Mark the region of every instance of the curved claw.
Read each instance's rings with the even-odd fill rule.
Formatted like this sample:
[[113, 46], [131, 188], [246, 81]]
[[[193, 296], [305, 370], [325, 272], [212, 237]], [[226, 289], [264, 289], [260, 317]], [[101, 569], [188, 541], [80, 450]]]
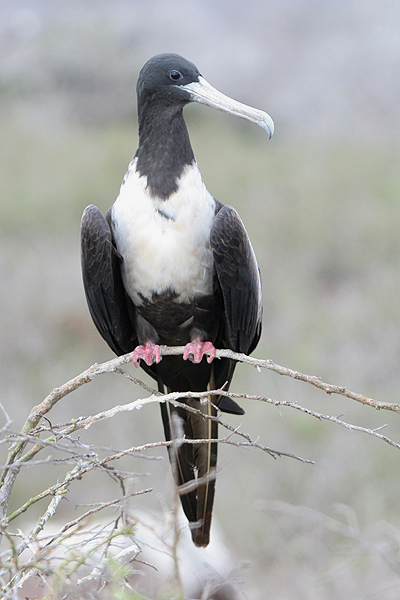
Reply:
[[215, 359], [216, 350], [213, 344], [209, 341], [203, 342], [198, 338], [185, 345], [185, 351], [184, 349], [183, 359], [185, 360], [189, 359], [194, 363], [200, 363], [204, 355], [208, 353], [207, 361], [209, 364]]
[[148, 341], [144, 346], [142, 345], [137, 346], [133, 352], [132, 357], [132, 361], [135, 367], [139, 367], [139, 360], [142, 359], [150, 367], [154, 362], [158, 364], [161, 360], [161, 350], [160, 346]]

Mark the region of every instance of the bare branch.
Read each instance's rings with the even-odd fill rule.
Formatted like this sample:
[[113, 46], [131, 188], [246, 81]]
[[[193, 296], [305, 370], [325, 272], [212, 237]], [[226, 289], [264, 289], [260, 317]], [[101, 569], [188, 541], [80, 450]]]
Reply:
[[[83, 385], [90, 382], [97, 376], [113, 372], [124, 375], [154, 395], [160, 395], [157, 391], [144, 384], [141, 380], [134, 378], [122, 370], [121, 366], [132, 361], [132, 352], [101, 364], [95, 364], [79, 375], [58, 388], [53, 389], [43, 402], [34, 408], [23, 429], [22, 433], [29, 433], [59, 400]], [[384, 409], [400, 413], [400, 403], [389, 403], [377, 401], [357, 393], [352, 392], [345, 387], [325, 383], [318, 377], [309, 375], [278, 365], [269, 359], [261, 360], [228, 350], [216, 350], [216, 358], [228, 358], [251, 365], [257, 368], [265, 368], [273, 371], [281, 375], [290, 377], [308, 383], [329, 394], [338, 394], [378, 409]], [[184, 347], [173, 347], [161, 346], [161, 352], [162, 356], [183, 354]], [[21, 447], [17, 445], [12, 449], [9, 463], [13, 462], [13, 457], [20, 451]]]
[[[383, 409], [389, 410], [395, 412], [400, 412], [400, 404], [376, 401], [361, 394], [355, 393], [342, 386], [338, 386], [323, 382], [319, 377], [305, 374], [279, 365], [268, 359], [263, 360], [254, 358], [241, 353], [237, 353], [230, 350], [216, 350], [216, 358], [227, 358], [251, 365], [257, 368], [265, 368], [283, 376], [287, 376], [304, 382], [314, 386], [330, 395], [333, 394], [341, 395], [370, 406], [378, 410]], [[161, 355], [179, 355], [183, 353], [185, 347], [169, 347], [161, 346]]]
[[[17, 439], [13, 442], [0, 482], [0, 502], [1, 518], [5, 518], [6, 510], [14, 483], [22, 464], [29, 461], [46, 445], [58, 441], [62, 436], [67, 437], [79, 429], [88, 428], [98, 421], [112, 417], [121, 412], [132, 410], [153, 402], [168, 401], [187, 410], [196, 410], [178, 401], [188, 397], [204, 398], [206, 402], [210, 392], [198, 393], [185, 392], [181, 394], [175, 393], [163, 395], [127, 373], [120, 367], [132, 361], [132, 352], [99, 365], [95, 364], [79, 375], [51, 392], [38, 406], [34, 407]], [[57, 402], [84, 384], [89, 382], [99, 375], [112, 372], [122, 375], [152, 394], [147, 398], [138, 400], [122, 406], [116, 406], [110, 409], [88, 417], [80, 417], [59, 432], [55, 432], [45, 440], [39, 440], [37, 434], [44, 429], [39, 423]], [[330, 394], [339, 394], [376, 408], [399, 412], [400, 404], [379, 402], [348, 390], [344, 387], [336, 386], [322, 382], [318, 377], [307, 375], [278, 365], [270, 360], [260, 360], [226, 350], [217, 350], [216, 358], [228, 358], [249, 364], [259, 369], [266, 368], [279, 374], [306, 382]], [[263, 401], [279, 406], [288, 406], [321, 420], [328, 420], [352, 430], [356, 430], [374, 436], [399, 449], [400, 445], [380, 433], [376, 429], [372, 430], [347, 423], [336, 417], [315, 412], [288, 401], [278, 401], [262, 396], [228, 393], [224, 390], [216, 390], [213, 394]], [[257, 444], [254, 440], [247, 439], [248, 445], [260, 448], [274, 456], [290, 456], [303, 461], [305, 460], [290, 454], [273, 450]], [[185, 347], [171, 347], [161, 346], [162, 355], [181, 355]], [[224, 427], [245, 438], [246, 434], [232, 428], [214, 416], [209, 418], [215, 418]], [[23, 455], [22, 454], [27, 445], [32, 439], [35, 435], [35, 445]], [[230, 440], [221, 440], [220, 442], [242, 445]], [[8, 425], [10, 420], [3, 409]], [[76, 450], [72, 454], [76, 456]]]
[[[42, 402], [33, 409], [20, 433], [10, 432], [11, 419], [0, 404], [6, 423], [0, 430], [3, 435], [2, 443], [12, 443], [0, 482], [0, 508], [2, 520], [1, 532], [8, 543], [8, 549], [0, 554], [0, 591], [11, 598], [19, 586], [53, 560], [50, 554], [70, 538], [75, 539], [78, 532], [88, 534], [93, 545], [65, 570], [69, 578], [82, 564], [89, 565], [95, 552], [100, 548], [104, 558], [113, 539], [124, 534], [130, 535], [130, 528], [117, 528], [118, 516], [113, 530], [98, 538], [85, 525], [86, 520], [107, 508], [118, 506], [121, 517], [125, 498], [125, 479], [132, 474], [114, 467], [113, 462], [130, 455], [156, 460], [162, 457], [146, 456], [145, 451], [154, 448], [213, 442], [261, 450], [274, 458], [285, 456], [308, 464], [314, 461], [270, 448], [241, 430], [241, 426], [233, 427], [217, 416], [207, 415], [201, 410], [186, 404], [186, 398], [198, 399], [200, 403], [211, 402], [210, 398], [222, 396], [259, 401], [281, 407], [285, 406], [317, 419], [329, 421], [347, 429], [373, 436], [400, 450], [400, 444], [383, 435], [381, 427], [370, 429], [348, 423], [337, 416], [320, 413], [301, 406], [295, 402], [277, 400], [265, 396], [233, 393], [222, 389], [204, 392], [189, 392], [162, 394], [123, 370], [123, 365], [131, 362], [132, 352], [101, 364], [96, 364], [50, 393]], [[225, 431], [226, 436], [215, 440], [202, 439], [190, 440], [178, 431], [174, 440], [150, 442], [122, 450], [88, 445], [73, 435], [120, 414], [154, 403], [168, 402], [177, 407], [218, 423]], [[81, 416], [67, 423], [52, 425], [46, 415], [62, 399], [96, 377], [108, 373], [117, 373], [148, 392], [149, 396], [87, 416]], [[58, 527], [58, 533], [43, 538], [43, 529], [54, 516], [61, 501], [69, 491], [71, 483], [80, 479], [92, 471], [100, 471], [112, 478], [122, 491], [120, 497], [112, 501], [80, 506], [91, 506], [85, 513]], [[322, 382], [318, 377], [308, 375], [280, 366], [269, 360], [260, 360], [226, 350], [216, 350], [217, 359], [228, 358], [299, 380], [314, 386], [328, 394], [338, 394], [374, 408], [400, 412], [400, 404], [379, 402], [341, 387]], [[11, 491], [22, 466], [45, 464], [63, 465], [72, 463], [73, 467], [59, 478], [58, 482], [32, 497], [6, 517]], [[47, 498], [48, 505], [29, 533], [10, 534], [7, 528], [9, 523], [28, 511], [32, 506]], [[181, 487], [175, 495], [186, 493], [205, 481], [200, 478]], [[185, 348], [162, 346], [161, 355], [181, 355]], [[105, 565], [99, 570], [95, 565], [89, 574], [79, 580], [104, 577]], [[170, 550], [175, 557], [180, 528], [176, 527], [174, 546]], [[64, 454], [60, 457], [45, 454], [45, 450]], [[42, 460], [34, 460], [40, 451], [46, 457]], [[28, 548], [31, 553], [27, 560], [22, 553]], [[147, 493], [152, 489], [145, 489], [132, 495]], [[202, 595], [210, 598], [211, 588]], [[15, 544], [15, 535], [20, 542]], [[179, 584], [179, 570], [176, 577]], [[129, 553], [125, 548], [121, 553]]]

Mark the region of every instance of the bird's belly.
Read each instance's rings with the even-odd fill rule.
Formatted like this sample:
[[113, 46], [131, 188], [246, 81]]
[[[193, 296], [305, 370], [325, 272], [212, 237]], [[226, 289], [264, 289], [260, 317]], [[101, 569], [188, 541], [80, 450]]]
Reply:
[[122, 270], [125, 287], [135, 304], [141, 304], [143, 298], [149, 299], [154, 295], [158, 295], [168, 291], [175, 294], [179, 302], [189, 302], [195, 295], [210, 294], [212, 290], [212, 275], [213, 261], [211, 251], [205, 243], [201, 245], [193, 245], [189, 240], [182, 236], [176, 236], [158, 227], [147, 226], [138, 234], [134, 234], [135, 240], [123, 253], [123, 263]]

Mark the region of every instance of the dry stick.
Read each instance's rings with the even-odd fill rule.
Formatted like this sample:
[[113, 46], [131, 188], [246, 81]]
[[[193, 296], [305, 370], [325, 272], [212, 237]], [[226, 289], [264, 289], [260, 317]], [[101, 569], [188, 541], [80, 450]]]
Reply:
[[[89, 457], [84, 463], [80, 463], [69, 473], [61, 483], [57, 483], [31, 498], [23, 505], [12, 513], [4, 523], [4, 528], [10, 522], [28, 510], [32, 505], [49, 496], [55, 496], [49, 506], [43, 518], [39, 520], [36, 534], [42, 529], [47, 521], [54, 513], [62, 497], [67, 491], [71, 481], [81, 478], [84, 473], [97, 468], [106, 469], [108, 463], [119, 459], [129, 454], [142, 452], [146, 449], [163, 446], [169, 446], [175, 443], [190, 444], [209, 443], [209, 440], [191, 440], [183, 438], [178, 440], [148, 443], [139, 447], [134, 446], [126, 450], [120, 451], [101, 460]], [[222, 422], [216, 417], [210, 417], [229, 429], [230, 435], [237, 434], [244, 438], [245, 442], [233, 441], [229, 437], [217, 439], [211, 441], [239, 446], [254, 447], [263, 450], [275, 458], [279, 456], [287, 456], [305, 462], [311, 463], [313, 462], [291, 454], [273, 450], [251, 439], [249, 435], [236, 429]], [[119, 412], [137, 407], [150, 402], [160, 400], [159, 396], [140, 400], [99, 413], [93, 416], [82, 419], [81, 426], [87, 428], [99, 420], [113, 416]], [[189, 408], [192, 412], [203, 414], [201, 411], [182, 403], [175, 401], [171, 398], [172, 403], [183, 408]], [[46, 440], [46, 445], [57, 447], [57, 442], [50, 443]], [[180, 396], [177, 392], [170, 396]]]
[[[112, 506], [117, 506], [127, 501], [129, 498], [151, 492], [153, 488], [149, 488], [135, 492], [107, 502], [98, 503], [100, 504], [95, 507], [90, 509], [78, 517], [64, 524], [59, 531], [46, 541], [44, 548], [48, 549], [50, 547], [56, 542], [63, 541], [67, 536], [63, 535], [73, 528], [78, 528], [81, 524], [84, 521], [94, 514]], [[38, 534], [45, 527], [41, 517], [38, 522], [38, 524], [28, 537], [28, 542], [24, 542], [18, 546], [16, 549], [19, 555], [28, 545], [29, 541], [35, 540]], [[131, 532], [131, 528], [125, 528], [123, 532], [126, 533]], [[51, 512], [50, 505], [45, 514], [46, 515]], [[54, 515], [54, 510], [53, 512], [50, 516]]]
[[[189, 397], [206, 398], [210, 392], [187, 392], [181, 393], [176, 392], [162, 396], [158, 395], [144, 399], [140, 399], [124, 405], [119, 405], [89, 417], [79, 419], [60, 434], [70, 432], [71, 428], [79, 429], [83, 428], [87, 429], [96, 422], [114, 416], [120, 412], [130, 411], [152, 402], [169, 401], [176, 406], [183, 408], [191, 412], [203, 414], [201, 411], [178, 401], [177, 398]], [[321, 420], [329, 420], [348, 429], [362, 432], [377, 437], [392, 446], [400, 450], [400, 445], [377, 431], [350, 424], [330, 415], [321, 414], [291, 402], [274, 400], [263, 396], [253, 396], [246, 394], [238, 394], [221, 390], [215, 390], [214, 395], [229, 395], [236, 398], [244, 398], [267, 402], [275, 405], [291, 407]], [[217, 417], [208, 417], [227, 428], [233, 434], [237, 434], [244, 438], [246, 442], [238, 442], [231, 440], [230, 436], [214, 441], [241, 447], [245, 446], [259, 448], [274, 457], [281, 456], [287, 456], [305, 462], [312, 463], [312, 461], [287, 453], [274, 450], [252, 440], [248, 434], [242, 432], [223, 422]], [[121, 451], [100, 461], [91, 459], [86, 463], [85, 471], [99, 467], [104, 468], [107, 463], [116, 460], [128, 454], [142, 452], [150, 448], [169, 446], [175, 441], [158, 441]], [[8, 518], [12, 520], [27, 510], [33, 504], [58, 490], [58, 486], [53, 486], [32, 498]], [[195, 444], [209, 442], [209, 440], [198, 440], [180, 439], [179, 443]], [[35, 448], [40, 448], [40, 444], [36, 444]], [[51, 445], [47, 439], [47, 445]], [[57, 444], [53, 443], [56, 448]]]
[[[45, 546], [40, 549], [38, 553], [31, 557], [22, 567], [18, 569], [12, 580], [3, 585], [2, 592], [4, 592], [8, 589], [20, 572], [25, 571], [29, 569], [18, 583], [18, 587], [33, 574], [37, 572], [37, 566], [51, 551], [54, 546], [58, 546], [67, 538], [74, 534], [78, 529], [83, 521], [92, 515], [112, 506], [117, 506], [121, 503], [126, 502], [127, 498], [147, 493], [152, 491], [152, 489], [145, 489], [107, 502], [99, 503], [99, 505], [89, 510], [75, 519], [67, 523], [54, 535], [46, 542]], [[24, 536], [24, 541], [16, 548], [11, 540], [12, 549], [3, 552], [0, 556], [2, 560], [8, 561], [12, 558], [21, 554], [33, 541], [37, 541], [37, 535], [43, 528], [48, 519], [54, 515], [56, 506], [53, 499], [44, 515], [40, 518], [36, 527], [28, 536]], [[110, 537], [116, 537], [122, 535], [129, 535], [133, 532], [131, 527], [125, 527], [122, 529], [116, 530], [105, 539], [101, 539], [95, 549], [108, 543]]]
[[[21, 431], [22, 435], [28, 435], [38, 424], [41, 418], [47, 414], [57, 402], [86, 383], [90, 382], [98, 375], [111, 372], [118, 372], [121, 365], [131, 361], [131, 353], [99, 365], [95, 364], [79, 375], [58, 388], [54, 388], [50, 394], [37, 406], [33, 408]], [[13, 466], [16, 457], [22, 453], [28, 442], [25, 438], [16, 442], [11, 446], [5, 467], [0, 478], [0, 521], [5, 519], [10, 496], [17, 476], [21, 466]], [[137, 384], [151, 391], [151, 389], [139, 380], [135, 380]]]
[[[183, 438], [178, 440], [151, 442], [138, 447], [132, 447], [126, 450], [121, 451], [105, 458], [100, 461], [93, 461], [76, 467], [73, 472], [68, 474], [62, 483], [56, 484], [32, 498], [17, 510], [8, 518], [8, 522], [13, 520], [29, 509], [32, 505], [48, 496], [55, 495], [54, 502], [54, 511], [61, 498], [67, 491], [67, 486], [72, 480], [81, 478], [83, 474], [93, 469], [100, 468], [107, 468], [106, 464], [129, 454], [140, 452], [152, 448], [165, 446], [165, 448], [177, 442], [180, 444], [190, 444], [209, 443], [210, 440], [191, 440]], [[377, 433], [376, 431], [349, 424], [329, 415], [323, 415], [292, 404], [291, 406], [305, 412], [319, 419], [325, 419], [330, 420], [349, 429], [359, 431], [377, 436], [396, 448], [400, 449], [400, 445]], [[285, 456], [293, 458], [305, 463], [312, 463], [314, 462], [291, 454], [272, 450], [252, 440], [244, 442], [236, 442], [228, 438], [221, 438], [210, 441], [241, 447], [255, 447], [275, 456]], [[46, 512], [46, 518], [43, 524], [53, 514]], [[238, 433], [235, 429], [233, 433]], [[242, 434], [246, 437], [248, 434]]]
[[[54, 496], [49, 505], [44, 515], [38, 520], [38, 524], [32, 533], [33, 539], [44, 527], [46, 523], [54, 514], [57, 507], [63, 496], [67, 493], [70, 483], [77, 479], [81, 479], [84, 474], [98, 466], [105, 468], [107, 463], [116, 458], [116, 455], [102, 459], [97, 463], [87, 464], [83, 463], [76, 465], [74, 469], [67, 473], [63, 481], [53, 485], [29, 500], [22, 506], [10, 515], [3, 525], [5, 530], [9, 522], [10, 522], [25, 512], [35, 503], [49, 496]], [[153, 491], [149, 488], [132, 494], [137, 495]], [[122, 451], [117, 459], [124, 455]]]
[[[365, 396], [351, 392], [344, 387], [331, 385], [323, 382], [317, 377], [308, 375], [277, 365], [271, 360], [261, 360], [228, 350], [216, 350], [216, 358], [227, 358], [252, 365], [258, 368], [266, 368], [279, 374], [306, 382], [330, 394], [339, 394], [376, 408], [400, 412], [400, 404], [379, 402]], [[56, 388], [44, 399], [42, 403], [35, 407], [29, 416], [22, 430], [21, 434], [29, 434], [38, 424], [41, 418], [45, 416], [58, 401], [84, 384], [89, 382], [99, 375], [112, 372], [121, 373], [121, 365], [131, 362], [132, 352], [99, 365], [95, 364], [85, 371], [60, 387]], [[19, 466], [13, 466], [16, 457], [21, 454], [27, 443], [26, 438], [12, 444], [6, 465], [0, 480], [0, 517], [4, 519], [6, 512], [11, 491], [20, 468]], [[171, 347], [161, 346], [161, 355], [179, 355], [183, 353], [185, 347]], [[152, 393], [158, 395], [156, 391], [148, 387], [139, 380], [129, 376], [129, 378]], [[25, 460], [29, 460], [40, 449], [40, 445], [35, 450], [33, 449], [25, 456]], [[385, 441], [389, 440], [382, 436]]]
[[69, 484], [76, 479], [81, 479], [84, 474], [96, 468], [107, 469], [107, 463], [125, 455], [124, 451], [117, 454], [119, 455], [110, 456], [98, 461], [84, 462], [79, 463], [72, 471], [68, 472], [64, 480], [53, 485], [42, 492], [31, 498], [24, 504], [12, 513], [8, 518], [3, 520], [3, 528], [7, 527], [8, 523], [12, 521], [28, 510], [32, 505], [49, 496], [55, 496], [61, 500], [61, 497], [67, 493]]
[[[180, 444], [191, 444], [195, 445], [203, 443], [210, 443], [209, 439], [197, 439], [195, 440], [183, 438], [177, 440], [150, 442], [140, 446], [134, 446], [106, 457], [100, 461], [98, 458], [95, 460], [90, 458], [76, 467], [77, 471], [73, 470], [72, 474], [67, 474], [66, 479], [61, 483], [55, 484], [32, 498], [10, 515], [4, 525], [13, 520], [29, 509], [35, 503], [49, 496], [56, 494], [58, 498], [65, 493], [64, 486], [74, 479], [82, 477], [82, 474], [94, 469], [107, 469], [106, 465], [110, 462], [117, 460], [128, 455], [141, 453], [146, 450], [158, 447], [168, 447], [177, 442]], [[210, 442], [223, 443], [240, 447], [253, 447], [264, 451], [273, 457], [282, 456], [290, 457], [305, 463], [312, 463], [314, 462], [292, 454], [279, 451], [273, 450], [253, 440], [246, 434], [237, 430], [232, 428], [232, 434], [238, 434], [245, 438], [245, 442], [234, 441], [230, 439], [230, 436], [213, 440]], [[185, 408], [185, 404], [174, 403]], [[119, 473], [115, 471], [112, 471], [113, 476]], [[55, 461], [50, 460], [46, 463], [50, 464]], [[57, 448], [56, 442], [53, 447]]]
[[[294, 455], [265, 447], [252, 440], [248, 434], [244, 433], [224, 422], [220, 418], [210, 415], [206, 415], [197, 409], [178, 401], [185, 398], [198, 398], [207, 401], [209, 395], [223, 396], [240, 399], [246, 399], [260, 401], [277, 406], [285, 406], [302, 412], [320, 420], [327, 420], [333, 422], [350, 430], [357, 431], [376, 437], [400, 450], [400, 444], [381, 434], [378, 429], [370, 429], [348, 423], [340, 418], [310, 410], [294, 402], [277, 400], [264, 396], [241, 393], [228, 392], [222, 389], [204, 392], [173, 392], [163, 395], [157, 393], [147, 398], [139, 399], [124, 405], [118, 405], [110, 409], [88, 417], [81, 417], [59, 434], [67, 434], [82, 428], [88, 429], [94, 422], [115, 416], [118, 413], [138, 409], [147, 404], [168, 401], [175, 406], [200, 415], [207, 419], [215, 420], [220, 425], [230, 431], [244, 438], [249, 444], [237, 442], [227, 439], [219, 439], [220, 443], [225, 443], [236, 445], [258, 447], [273, 456], [287, 456], [305, 462], [312, 462]], [[136, 448], [138, 452], [160, 444], [152, 443]], [[191, 440], [184, 440], [185, 443], [191, 443]], [[169, 444], [162, 441], [161, 446]], [[198, 444], [198, 439], [193, 441]]]
[[[262, 445], [256, 441], [252, 440], [248, 434], [222, 421], [219, 417], [205, 414], [200, 410], [179, 401], [180, 399], [193, 398], [203, 399], [208, 402], [209, 391], [205, 392], [173, 392], [163, 395], [158, 393], [147, 398], [143, 399], [139, 399], [123, 405], [118, 405], [108, 410], [100, 412], [95, 415], [78, 419], [72, 424], [61, 431], [57, 435], [63, 436], [82, 428], [87, 429], [96, 422], [105, 419], [114, 417], [117, 413], [139, 409], [144, 405], [156, 402], [164, 402], [168, 401], [176, 407], [214, 421], [227, 430], [245, 439], [245, 442], [237, 442], [230, 440], [230, 437], [225, 438], [218, 438], [217, 442], [240, 446], [256, 447], [266, 452], [274, 458], [281, 456], [285, 456], [299, 460], [302, 462], [313, 462], [292, 454], [270, 448]], [[155, 442], [146, 444], [139, 447], [133, 447], [129, 449], [118, 453], [114, 455], [113, 460], [129, 453], [137, 453], [147, 449], [159, 446], [170, 446], [173, 442]], [[29, 460], [29, 454], [40, 450], [40, 442], [28, 453], [21, 458], [20, 462]], [[191, 440], [182, 438], [181, 443], [191, 443], [196, 444], [210, 441], [208, 440]], [[215, 391], [216, 395], [230, 395], [222, 389]], [[265, 400], [275, 404], [276, 401], [265, 398]], [[44, 441], [49, 445], [49, 439]], [[253, 397], [257, 400], [261, 397]]]
[[[345, 396], [360, 403], [368, 405], [378, 410], [384, 409], [396, 412], [400, 412], [400, 403], [390, 403], [377, 401], [361, 394], [355, 393], [342, 386], [337, 386], [323, 382], [319, 377], [305, 374], [279, 365], [268, 359], [264, 360], [253, 358], [241, 353], [237, 353], [230, 350], [216, 350], [216, 358], [227, 358], [251, 365], [257, 368], [265, 368], [281, 375], [290, 377], [307, 383], [320, 389], [329, 395], [334, 394]], [[184, 347], [170, 347], [161, 346], [161, 355], [178, 355], [183, 353]]]
[[[151, 489], [146, 489], [106, 502], [99, 503], [99, 505], [89, 510], [75, 519], [67, 523], [54, 535], [47, 541], [42, 549], [25, 563], [23, 569], [27, 571], [18, 583], [18, 588], [22, 587], [23, 583], [33, 575], [37, 573], [37, 566], [31, 566], [38, 564], [50, 553], [54, 546], [57, 547], [66, 539], [77, 532], [81, 523], [94, 514], [112, 506], [117, 506], [125, 502], [128, 498], [146, 493], [152, 491]], [[37, 536], [44, 527], [43, 518], [40, 518], [36, 527], [15, 550], [18, 555], [22, 553], [29, 545], [32, 541], [36, 541]], [[130, 535], [132, 532], [132, 527], [125, 527], [109, 534], [106, 539], [101, 539], [91, 551], [93, 552], [110, 541], [110, 538], [116, 537], [122, 535]], [[44, 517], [47, 517], [46, 522], [50, 517], [54, 515], [55, 507], [51, 507], [53, 500], [49, 505]], [[7, 554], [7, 552], [0, 555], [4, 558]], [[79, 560], [75, 570], [80, 566]], [[9, 556], [11, 551], [8, 551]]]
[[[42, 417], [46, 415], [57, 402], [82, 385], [91, 381], [98, 375], [113, 372], [125, 375], [151, 393], [150, 398], [114, 408], [85, 419], [80, 419], [59, 433], [65, 435], [82, 427], [88, 428], [96, 421], [113, 416], [119, 412], [140, 407], [147, 403], [161, 400], [159, 393], [122, 371], [121, 366], [131, 361], [132, 354], [130, 353], [99, 365], [96, 364], [62, 386], [53, 390], [30, 414], [23, 428], [21, 438], [12, 445], [2, 479], [4, 486], [0, 501], [2, 508], [8, 497], [22, 460], [28, 461], [45, 445], [55, 443], [59, 436], [55, 434], [47, 440], [41, 440], [31, 451], [27, 452], [18, 465], [14, 464], [15, 458], [20, 455], [28, 442], [33, 440], [30, 433], [34, 431]], [[339, 394], [376, 408], [400, 412], [400, 405], [380, 402], [352, 392], [343, 387], [325, 383], [315, 376], [311, 376], [280, 366], [269, 360], [259, 360], [227, 350], [217, 350], [216, 358], [228, 358], [249, 364], [258, 368], [266, 368], [279, 374], [306, 382], [330, 394]], [[83, 473], [99, 466], [105, 468], [106, 463], [126, 454], [126, 450], [100, 461], [90, 461], [90, 464], [76, 466], [72, 472], [68, 474], [62, 483], [52, 487], [33, 498], [10, 516], [11, 520], [29, 508], [34, 502], [51, 494], [55, 496], [34, 531], [33, 536], [43, 529], [44, 524], [54, 513], [62, 496], [67, 490], [69, 483], [74, 479], [82, 477]], [[282, 406], [289, 406], [320, 419], [327, 419], [351, 429], [365, 432], [378, 437], [399, 449], [400, 446], [374, 430], [367, 429], [345, 423], [338, 418], [313, 412], [294, 403], [276, 401], [265, 397], [228, 393], [223, 390], [217, 390], [215, 395], [222, 395], [260, 400]], [[179, 399], [190, 395], [197, 398], [206, 397], [210, 392], [192, 394], [188, 392], [182, 394], [176, 393], [162, 397], [162, 402], [167, 400], [180, 406]], [[275, 455], [282, 454], [267, 448], [253, 441], [247, 436], [247, 442], [234, 442], [227, 437], [219, 442], [255, 446]], [[183, 353], [184, 347], [167, 348], [162, 346], [162, 355], [178, 355]], [[168, 445], [168, 442], [143, 445], [140, 450], [158, 445]], [[182, 440], [183, 443], [199, 443], [199, 440]], [[140, 448], [130, 448], [129, 452], [137, 452]], [[246, 438], [246, 434], [230, 429]]]
[[[13, 548], [12, 555], [14, 559], [24, 551], [28, 547], [31, 542], [35, 541], [38, 534], [44, 527], [47, 522], [54, 514], [64, 494], [67, 492], [69, 484], [73, 479], [75, 474], [79, 472], [80, 468], [78, 464], [72, 471], [67, 474], [63, 482], [54, 486], [51, 495], [54, 495], [43, 516], [39, 518], [37, 525], [34, 529], [17, 548]], [[34, 499], [29, 500], [22, 508], [26, 510], [35, 502], [48, 495], [47, 490], [41, 494], [40, 494]], [[6, 587], [9, 589], [14, 583], [19, 574], [19, 568]], [[6, 531], [9, 520], [3, 522], [2, 533]], [[11, 552], [7, 550], [8, 557], [10, 556]], [[5, 588], [2, 589], [3, 593], [5, 592]]]
[[289, 407], [314, 417], [320, 420], [328, 420], [344, 427], [350, 430], [357, 431], [371, 435], [379, 439], [400, 450], [400, 444], [379, 433], [379, 430], [383, 429], [386, 425], [381, 426], [375, 429], [371, 429], [351, 424], [345, 421], [343, 421], [338, 417], [323, 414], [304, 407], [294, 402], [276, 400], [267, 397], [256, 395], [250, 395], [243, 393], [226, 392], [221, 390], [212, 392], [216, 394], [226, 395], [232, 398], [245, 399], [260, 401], [278, 406], [282, 406]]
[[[304, 374], [278, 365], [269, 359], [263, 360], [252, 358], [240, 353], [236, 353], [230, 350], [216, 350], [216, 358], [227, 358], [248, 364], [258, 368], [266, 368], [282, 375], [306, 382], [330, 394], [338, 394], [378, 409], [385, 409], [400, 413], [400, 404], [380, 402], [353, 392], [342, 386], [337, 386], [322, 382], [318, 377]], [[36, 427], [42, 417], [47, 414], [58, 401], [84, 384], [89, 382], [99, 375], [112, 372], [121, 372], [121, 365], [131, 362], [133, 353], [129, 353], [101, 364], [95, 364], [81, 374], [59, 387], [54, 389], [38, 406], [34, 407], [25, 424], [21, 433], [28, 434]], [[27, 444], [23, 440], [13, 445], [11, 449], [7, 464], [11, 465], [16, 457]], [[161, 352], [162, 356], [171, 355], [181, 355], [184, 351], [184, 346], [174, 347], [161, 346]], [[139, 385], [154, 394], [159, 394], [138, 379], [128, 376]], [[0, 482], [4, 480], [4, 476]]]
[[[190, 412], [204, 416], [203, 412], [184, 403], [179, 402], [180, 399], [189, 398], [203, 398], [206, 402], [211, 392], [173, 392], [163, 395], [155, 391], [150, 397], [133, 401], [123, 405], [118, 405], [110, 409], [88, 417], [81, 417], [54, 435], [44, 440], [39, 441], [23, 456], [18, 461], [13, 464], [13, 467], [29, 461], [46, 445], [54, 445], [57, 438], [65, 437], [82, 428], [87, 429], [96, 422], [105, 419], [114, 417], [118, 413], [138, 409], [147, 404], [168, 401], [176, 407], [180, 407]], [[248, 435], [235, 429], [218, 418], [210, 415], [205, 415], [205, 417], [214, 420], [222, 426], [232, 432], [244, 437], [251, 445], [255, 444]], [[35, 435], [38, 430], [34, 430], [34, 435], [21, 434], [21, 437], [30, 441], [36, 440]], [[263, 447], [263, 449], [272, 455], [285, 455], [285, 453]], [[218, 390], [218, 395], [227, 393], [223, 390]], [[122, 372], [120, 374], [128, 375]]]
[[[216, 358], [227, 358], [248, 364], [258, 368], [266, 368], [282, 375], [306, 382], [324, 391], [328, 394], [338, 394], [378, 409], [384, 409], [400, 413], [400, 404], [394, 403], [380, 402], [359, 394], [352, 392], [345, 387], [325, 383], [318, 377], [309, 375], [278, 365], [269, 359], [265, 360], [256, 359], [230, 350], [216, 350]], [[28, 433], [34, 429], [42, 417], [47, 414], [58, 401], [84, 384], [89, 382], [99, 375], [112, 372], [121, 373], [121, 366], [132, 361], [132, 352], [100, 364], [95, 364], [81, 374], [59, 387], [54, 389], [38, 406], [34, 407], [25, 424], [22, 433]], [[171, 355], [181, 355], [184, 351], [184, 346], [174, 347], [161, 346], [161, 352], [162, 356]], [[24, 442], [19, 442], [12, 447], [8, 464], [12, 464], [15, 457], [24, 446]], [[128, 377], [154, 395], [159, 393], [147, 386], [140, 379]]]
[[[85, 371], [62, 386], [54, 389], [30, 414], [22, 430], [21, 434], [29, 434], [37, 425], [42, 417], [46, 415], [58, 401], [84, 384], [90, 382], [97, 376], [105, 373], [114, 372], [121, 373], [121, 365], [131, 362], [132, 354], [129, 353], [99, 365], [95, 364]], [[309, 383], [329, 394], [336, 393], [374, 407], [378, 409], [385, 409], [399, 412], [400, 406], [395, 404], [379, 402], [352, 392], [343, 387], [335, 386], [322, 382], [318, 377], [306, 375], [288, 368], [279, 366], [270, 360], [262, 360], [251, 358], [243, 354], [234, 353], [230, 350], [217, 350], [216, 358], [228, 358], [249, 364], [259, 368], [267, 368], [277, 373]], [[3, 484], [0, 496], [0, 507], [3, 511], [3, 518], [10, 494], [20, 467], [11, 467], [16, 457], [23, 451], [27, 442], [26, 438], [13, 444], [0, 483]], [[162, 355], [178, 355], [183, 353], [184, 347], [161, 347]], [[154, 394], [159, 395], [156, 391], [146, 386], [139, 379], [128, 377]], [[25, 456], [25, 460], [29, 460], [39, 450], [40, 446], [32, 450]]]

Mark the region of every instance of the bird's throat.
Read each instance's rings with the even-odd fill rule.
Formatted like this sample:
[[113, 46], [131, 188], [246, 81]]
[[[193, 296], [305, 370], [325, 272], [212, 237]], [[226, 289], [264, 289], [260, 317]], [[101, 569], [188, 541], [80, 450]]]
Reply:
[[148, 190], [152, 196], [165, 200], [178, 189], [179, 180], [186, 166], [194, 163], [194, 156], [185, 122], [182, 113], [182, 108], [175, 110], [166, 108], [162, 111], [144, 111], [144, 119], [139, 113], [139, 147], [136, 154], [137, 160], [137, 170], [140, 175], [146, 177]]

